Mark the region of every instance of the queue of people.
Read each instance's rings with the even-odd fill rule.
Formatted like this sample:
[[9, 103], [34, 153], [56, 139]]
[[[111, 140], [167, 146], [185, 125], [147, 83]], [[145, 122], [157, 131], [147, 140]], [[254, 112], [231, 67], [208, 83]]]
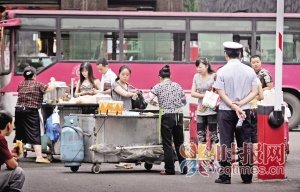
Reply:
[[[197, 120], [198, 143], [206, 143], [208, 137], [211, 142], [226, 146], [229, 151], [235, 138], [239, 153], [248, 153], [242, 149], [244, 144], [257, 143], [257, 101], [263, 99], [263, 90], [273, 88], [273, 83], [269, 72], [262, 68], [260, 56], [255, 54], [250, 60], [252, 68], [240, 62], [242, 44], [234, 42], [224, 42], [225, 58], [227, 63], [216, 72], [213, 71], [210, 62], [205, 58], [200, 58], [195, 62], [196, 69], [191, 88], [191, 96], [198, 99]], [[165, 165], [164, 170], [159, 173], [163, 175], [175, 175], [174, 156], [175, 154], [180, 164], [184, 159], [179, 150], [184, 143], [183, 126], [183, 113], [182, 108], [186, 103], [184, 91], [179, 84], [171, 80], [171, 71], [169, 65], [165, 65], [158, 73], [159, 81], [150, 91], [147, 101], [151, 104], [156, 103], [162, 111], [161, 124], [161, 132]], [[15, 110], [15, 119], [16, 135], [14, 141], [19, 140], [33, 145], [36, 156], [36, 163], [50, 163], [47, 159], [43, 158], [41, 148], [41, 135], [39, 110], [42, 104], [44, 94], [54, 89], [54, 83], [44, 84], [36, 80], [36, 70], [32, 67], [26, 67], [23, 74], [24, 78], [18, 88], [18, 98]], [[75, 96], [92, 95], [99, 93], [110, 94], [113, 100], [124, 102], [124, 110], [132, 110], [131, 99], [137, 98], [137, 89], [128, 83], [131, 75], [131, 69], [126, 65], [120, 66], [118, 76], [109, 68], [108, 63], [103, 57], [96, 61], [97, 68], [102, 75], [101, 81], [93, 76], [93, 70], [90, 62], [85, 62], [80, 65], [80, 79], [76, 87]], [[10, 135], [13, 127], [12, 116], [0, 110], [0, 155], [0, 165], [5, 163], [12, 172], [0, 172], [0, 178], [10, 173], [12, 179], [17, 178], [12, 182], [1, 179], [0, 189], [13, 188], [20, 192], [24, 181], [24, 174], [22, 169], [18, 167], [17, 161], [7, 147], [7, 143], [4, 137]], [[231, 160], [229, 156], [219, 162], [222, 169], [228, 171], [223, 171], [215, 182], [223, 184], [231, 184]], [[219, 94], [221, 101], [217, 109], [203, 106], [202, 102], [206, 91], [213, 91]], [[252, 173], [241, 173], [243, 183], [252, 183]], [[251, 168], [252, 164], [245, 164], [239, 163], [241, 168], [247, 166]], [[238, 120], [242, 120], [241, 128], [236, 127]], [[158, 103], [152, 101], [157, 97]], [[187, 171], [186, 166], [183, 173]], [[209, 129], [209, 136], [206, 134]], [[173, 142], [175, 147], [173, 151]]]

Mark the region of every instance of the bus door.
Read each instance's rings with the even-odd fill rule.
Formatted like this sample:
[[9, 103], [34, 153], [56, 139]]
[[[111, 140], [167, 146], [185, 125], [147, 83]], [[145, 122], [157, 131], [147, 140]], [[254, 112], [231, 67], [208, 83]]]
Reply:
[[0, 23], [0, 76], [7, 75], [11, 72], [11, 65], [10, 58], [11, 60], [10, 50], [11, 46], [10, 42], [11, 32], [10, 28], [12, 27], [19, 26], [20, 24], [20, 20], [18, 19], [10, 19], [8, 20], [1, 20]]
[[11, 19], [7, 20], [1, 20], [0, 23], [0, 108], [3, 108], [3, 98], [2, 88], [8, 84], [9, 83], [12, 69], [11, 56], [11, 40], [12, 28], [20, 25], [20, 20], [18, 19]]

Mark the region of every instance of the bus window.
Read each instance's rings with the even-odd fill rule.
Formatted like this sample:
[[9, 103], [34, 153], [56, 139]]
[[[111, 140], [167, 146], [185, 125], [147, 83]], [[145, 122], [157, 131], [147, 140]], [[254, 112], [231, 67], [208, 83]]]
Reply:
[[243, 51], [241, 57], [244, 62], [250, 62], [251, 52], [251, 39], [252, 39], [250, 34], [242, 34], [234, 33], [232, 37], [232, 41], [235, 42], [239, 43], [243, 45]]
[[62, 32], [62, 60], [96, 60], [100, 57], [108, 58], [106, 59], [110, 60], [117, 60], [117, 58], [119, 53], [117, 49], [119, 41], [119, 34], [115, 32], [87, 32], [70, 31], [66, 32]]
[[[196, 34], [191, 34], [191, 39], [190, 56], [191, 56], [190, 60], [193, 62], [199, 57], [205, 57], [209, 59], [211, 61], [225, 61], [224, 54], [223, 42], [232, 40], [232, 34], [228, 33], [229, 34], [213, 33], [198, 33]], [[192, 55], [193, 49], [198, 51], [198, 55]], [[194, 48], [196, 47], [197, 49]]]
[[119, 43], [119, 19], [103, 18], [61, 18], [61, 25], [62, 33], [61, 37], [62, 57], [63, 60], [96, 60], [100, 57], [108, 58], [106, 59], [110, 60], [117, 60], [119, 57], [119, 49], [118, 51]]
[[21, 18], [21, 29], [55, 29], [56, 25], [56, 22], [55, 18], [32, 18], [34, 17], [28, 18], [25, 17]]
[[[125, 60], [153, 61], [185, 61], [185, 41], [186, 21], [183, 19], [172, 19], [174, 20], [166, 19], [124, 19], [124, 31], [125, 29], [123, 48], [125, 56]], [[177, 31], [175, 32], [169, 32], [171, 31]]]
[[256, 38], [256, 54], [260, 55], [263, 62], [269, 62], [274, 63], [275, 61], [275, 51], [276, 45], [275, 38], [276, 40], [275, 34], [258, 34]]
[[155, 30], [166, 31], [172, 31], [176, 30], [176, 31], [180, 30], [181, 31], [185, 31], [186, 29], [186, 25], [185, 20], [181, 19], [176, 20], [156, 19], [124, 19], [124, 29], [127, 30], [144, 30], [151, 31]]
[[300, 61], [300, 33], [296, 34], [284, 34], [283, 51], [283, 61], [286, 62], [295, 63], [299, 63]]
[[249, 61], [250, 59], [252, 22], [249, 20], [226, 20], [216, 19], [214, 20], [191, 20], [190, 24], [191, 34], [190, 57], [190, 61], [195, 61], [199, 57], [207, 57], [209, 60], [217, 62], [219, 61], [223, 62], [225, 61], [224, 54], [223, 42], [228, 41], [233, 41], [241, 43], [244, 46], [243, 51], [243, 61]]
[[236, 32], [243, 31], [252, 31], [252, 25], [251, 21], [245, 20], [191, 20], [191, 30], [194, 31], [238, 31]]
[[141, 61], [145, 60], [150, 61], [185, 61], [184, 55], [184, 51], [185, 33], [178, 33], [156, 32], [126, 32], [124, 35], [124, 42], [123, 47], [125, 56], [124, 60], [137, 60]]
[[286, 20], [284, 23], [284, 36], [283, 41], [284, 39], [283, 46], [284, 46], [283, 51], [283, 61], [288, 62], [295, 63], [299, 63], [300, 61], [300, 25], [299, 20]]
[[29, 65], [35, 67], [39, 71], [51, 64], [56, 62], [56, 37], [54, 31], [18, 31], [17, 35], [16, 50], [16, 62], [15, 73], [19, 73], [23, 72], [24, 68]]
[[251, 53], [250, 54], [251, 46], [251, 34], [223, 33], [192, 33], [191, 35], [190, 54], [190, 61], [194, 62], [198, 57], [205, 57], [209, 59], [211, 61], [225, 61], [224, 54], [223, 42], [228, 41], [234, 41], [242, 44], [244, 48], [243, 49], [243, 58], [245, 61], [249, 61]]
[[[264, 62], [269, 62], [273, 63], [275, 62], [276, 42], [273, 40], [277, 38], [275, 34], [259, 34], [261, 35], [257, 35], [256, 42], [256, 54], [259, 54]], [[284, 34], [283, 51], [283, 61], [288, 62], [299, 62], [300, 60], [300, 54], [299, 56], [300, 48], [300, 35], [292, 34]]]
[[103, 19], [93, 18], [62, 18], [61, 21], [61, 28], [65, 30], [65, 29], [68, 30], [72, 29], [75, 30], [83, 29], [87, 30], [87, 29], [91, 30], [95, 30], [99, 29], [104, 30], [119, 30], [119, 20], [117, 19], [107, 19], [101, 18]]
[[[274, 41], [275, 37], [276, 23], [275, 21], [257, 21], [257, 31], [261, 33], [256, 37], [256, 54], [261, 54], [263, 61], [268, 62], [275, 62], [275, 52], [276, 42]], [[293, 20], [288, 20], [284, 22], [283, 55], [283, 62], [296, 63], [300, 62], [300, 26], [299, 21]]]

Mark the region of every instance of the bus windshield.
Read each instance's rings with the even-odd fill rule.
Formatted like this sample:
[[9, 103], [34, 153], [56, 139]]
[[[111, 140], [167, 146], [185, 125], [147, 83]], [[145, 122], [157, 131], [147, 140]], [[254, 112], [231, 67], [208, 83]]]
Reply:
[[24, 68], [29, 65], [35, 67], [39, 71], [48, 66], [56, 61], [56, 46], [55, 33], [52, 31], [37, 31], [34, 30], [30, 31], [17, 31], [17, 39], [15, 48], [17, 52], [16, 59], [16, 65], [15, 72], [23, 72]]
[[24, 68], [29, 65], [35, 67], [39, 71], [43, 70], [44, 68], [57, 61], [56, 58], [56, 19], [52, 18], [21, 18], [21, 24], [20, 30], [17, 30], [16, 37], [15, 47], [14, 48], [16, 52], [16, 57], [15, 72], [19, 73], [23, 72]]

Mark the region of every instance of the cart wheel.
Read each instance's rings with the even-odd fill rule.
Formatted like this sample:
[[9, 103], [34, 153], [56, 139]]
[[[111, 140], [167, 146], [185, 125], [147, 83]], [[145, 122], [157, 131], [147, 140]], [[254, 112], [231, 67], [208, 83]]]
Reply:
[[99, 164], [95, 164], [92, 166], [92, 170], [91, 171], [96, 174], [100, 173], [101, 171], [100, 165]]
[[144, 165], [145, 169], [149, 171], [150, 170], [152, 169], [153, 165], [154, 164], [146, 163], [145, 161]]
[[54, 159], [52, 154], [47, 154], [47, 158], [51, 163], [53, 160]]
[[23, 157], [26, 158], [27, 156], [27, 151], [23, 151]]
[[72, 172], [77, 172], [79, 170], [79, 166], [73, 166], [71, 167], [70, 168]]

